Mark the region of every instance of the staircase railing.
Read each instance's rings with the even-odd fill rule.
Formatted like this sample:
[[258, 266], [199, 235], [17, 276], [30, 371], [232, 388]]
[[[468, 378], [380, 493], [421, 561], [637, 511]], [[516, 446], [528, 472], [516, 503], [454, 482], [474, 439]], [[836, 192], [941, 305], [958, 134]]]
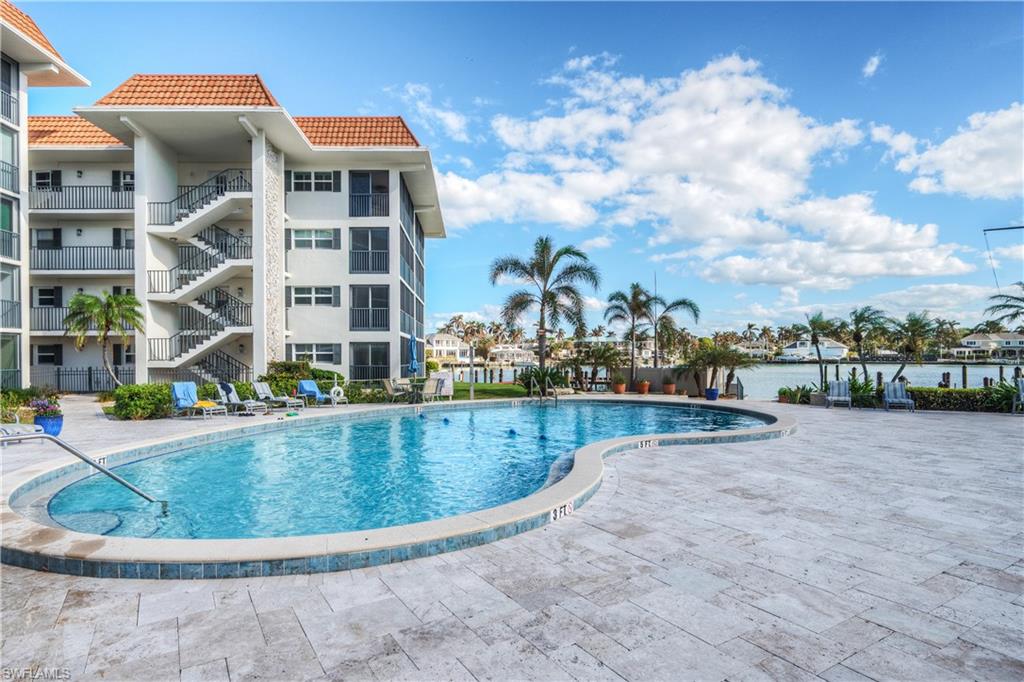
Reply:
[[211, 203], [228, 192], [248, 192], [252, 190], [250, 169], [227, 169], [218, 173], [199, 185], [178, 185], [178, 196], [168, 202], [150, 202], [148, 206], [149, 223], [156, 225], [170, 225]]
[[231, 258], [252, 258], [252, 237], [245, 235], [236, 235], [216, 225], [212, 225], [197, 233], [196, 238], [209, 247], [213, 247], [223, 252]]
[[207, 341], [220, 332], [224, 331], [225, 327], [221, 322], [190, 306], [179, 306], [179, 319], [181, 331], [168, 338], [148, 338], [149, 357], [153, 360], [162, 361], [175, 360]]
[[233, 382], [246, 381], [253, 381], [252, 368], [235, 358], [220, 350], [215, 350], [200, 359], [195, 366], [216, 380]]
[[171, 293], [191, 283], [228, 260], [252, 259], [252, 244], [250, 238], [237, 237], [235, 242], [224, 243], [220, 246], [211, 246], [202, 250], [197, 249], [189, 255], [177, 266], [168, 270], [151, 270], [147, 271], [149, 293]]
[[210, 309], [210, 314], [215, 317], [219, 317], [227, 326], [252, 326], [251, 305], [239, 298], [232, 295], [222, 288], [215, 288], [201, 294], [196, 301]]

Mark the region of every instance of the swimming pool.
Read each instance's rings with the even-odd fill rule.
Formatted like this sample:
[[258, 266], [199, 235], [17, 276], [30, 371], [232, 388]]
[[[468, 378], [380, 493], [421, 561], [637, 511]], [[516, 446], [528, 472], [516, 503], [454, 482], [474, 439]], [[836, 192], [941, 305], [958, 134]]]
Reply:
[[528, 496], [555, 479], [552, 465], [587, 443], [628, 435], [727, 431], [765, 426], [766, 420], [739, 412], [692, 407], [562, 401], [560, 405], [531, 403], [482, 407], [431, 406], [418, 412], [408, 410], [324, 423], [297, 423], [261, 434], [190, 447], [116, 467], [117, 473], [155, 497], [169, 502], [167, 516], [105, 477], [94, 475], [66, 486], [49, 499], [49, 517], [69, 530], [98, 535], [143, 538], [231, 539], [291, 537], [385, 528], [434, 520], [496, 507]]

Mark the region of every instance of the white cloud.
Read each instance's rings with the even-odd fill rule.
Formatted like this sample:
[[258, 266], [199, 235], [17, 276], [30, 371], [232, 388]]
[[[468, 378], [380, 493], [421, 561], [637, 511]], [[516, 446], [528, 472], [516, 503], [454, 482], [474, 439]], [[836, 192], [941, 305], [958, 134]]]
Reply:
[[865, 78], [872, 78], [877, 72], [883, 60], [883, 55], [879, 52], [875, 52], [866, 62], [862, 68], [862, 76]]
[[614, 241], [611, 237], [603, 235], [584, 240], [579, 246], [582, 251], [586, 252], [591, 250], [607, 248], [611, 247]]
[[458, 142], [470, 142], [468, 130], [469, 121], [467, 117], [449, 107], [434, 105], [432, 101], [432, 92], [430, 87], [424, 84], [414, 83], [406, 83], [398, 95], [404, 102], [412, 108], [415, 117], [418, 122], [432, 131], [439, 129], [444, 135]]
[[895, 134], [889, 126], [877, 126], [872, 129], [872, 139], [889, 145], [887, 157], [897, 159], [896, 168], [901, 172], [915, 175], [908, 187], [922, 193], [943, 193], [960, 194], [973, 198], [1009, 199], [1024, 194], [1024, 109], [1019, 102], [999, 111], [975, 113], [968, 117], [967, 124], [939, 144], [925, 142], [923, 151], [917, 151], [921, 143], [906, 133]]
[[992, 255], [997, 267], [1003, 265], [1002, 259], [1005, 259], [1017, 265], [1024, 261], [1024, 243], [1014, 245], [999, 247], [992, 249]]

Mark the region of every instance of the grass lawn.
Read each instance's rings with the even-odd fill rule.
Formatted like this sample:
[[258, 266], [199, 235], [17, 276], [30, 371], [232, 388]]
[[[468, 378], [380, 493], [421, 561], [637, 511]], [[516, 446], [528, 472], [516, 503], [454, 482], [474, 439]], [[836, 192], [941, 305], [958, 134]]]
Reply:
[[[517, 398], [525, 397], [527, 392], [525, 388], [518, 384], [492, 384], [476, 383], [474, 390], [474, 399]], [[469, 382], [455, 382], [454, 387], [454, 400], [469, 400]]]

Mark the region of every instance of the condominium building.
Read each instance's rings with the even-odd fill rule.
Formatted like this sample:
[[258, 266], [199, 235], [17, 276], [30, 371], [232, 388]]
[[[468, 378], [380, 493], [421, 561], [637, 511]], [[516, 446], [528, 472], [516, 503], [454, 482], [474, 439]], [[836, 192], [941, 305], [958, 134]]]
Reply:
[[357, 381], [409, 374], [412, 354], [424, 365], [425, 240], [445, 236], [430, 156], [400, 117], [294, 117], [282, 107], [258, 75], [135, 75], [90, 106], [76, 108], [71, 116], [27, 116], [27, 169], [22, 172], [27, 208], [21, 211], [30, 230], [30, 269], [21, 333], [29, 329], [33, 381], [78, 391], [105, 388], [99, 349], [94, 343], [77, 352], [63, 330], [66, 307], [74, 293], [133, 293], [141, 301], [144, 327], [134, 331], [132, 344], [115, 340], [112, 359], [123, 381], [248, 379], [275, 360], [306, 360]]

